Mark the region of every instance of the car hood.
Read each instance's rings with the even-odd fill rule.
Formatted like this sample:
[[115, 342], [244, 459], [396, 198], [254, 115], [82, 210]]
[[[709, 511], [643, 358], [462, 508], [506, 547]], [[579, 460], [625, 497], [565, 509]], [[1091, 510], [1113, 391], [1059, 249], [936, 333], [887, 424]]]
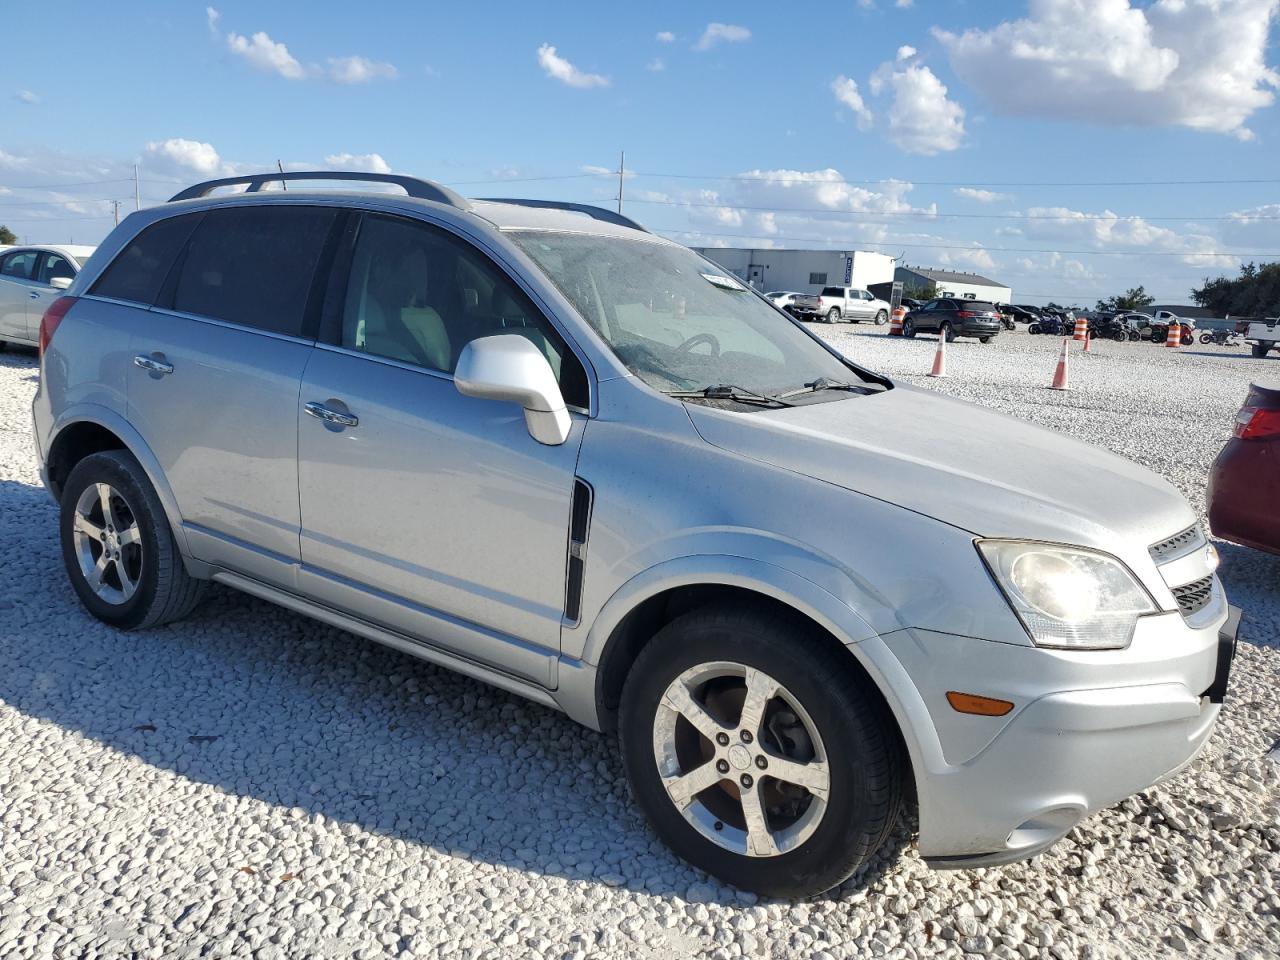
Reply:
[[910, 509], [981, 536], [1034, 539], [1077, 544], [1123, 553], [1154, 543], [1195, 523], [1196, 515], [1175, 488], [1151, 471], [1099, 448], [976, 405], [912, 387], [898, 386], [884, 393], [768, 411], [741, 414], [689, 403], [689, 415], [702, 438], [717, 447]]

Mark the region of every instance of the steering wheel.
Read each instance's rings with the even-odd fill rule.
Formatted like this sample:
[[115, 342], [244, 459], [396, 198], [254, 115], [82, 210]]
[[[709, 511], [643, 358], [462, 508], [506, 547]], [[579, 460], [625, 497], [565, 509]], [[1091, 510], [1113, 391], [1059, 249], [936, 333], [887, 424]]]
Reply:
[[717, 338], [713, 335], [709, 333], [703, 332], [690, 337], [677, 347], [677, 352], [688, 352], [700, 344], [705, 343], [710, 345], [712, 351], [711, 356], [717, 357], [721, 354], [720, 344]]

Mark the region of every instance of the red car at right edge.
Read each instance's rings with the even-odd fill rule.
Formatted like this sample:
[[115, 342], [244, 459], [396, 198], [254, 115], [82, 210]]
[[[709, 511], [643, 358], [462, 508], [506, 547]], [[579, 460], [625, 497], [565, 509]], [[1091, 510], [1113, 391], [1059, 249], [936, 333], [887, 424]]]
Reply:
[[1219, 454], [1211, 470], [1208, 489], [1209, 521], [1214, 534], [1226, 540], [1280, 555], [1280, 383], [1264, 384], [1254, 383], [1236, 419], [1233, 434]]

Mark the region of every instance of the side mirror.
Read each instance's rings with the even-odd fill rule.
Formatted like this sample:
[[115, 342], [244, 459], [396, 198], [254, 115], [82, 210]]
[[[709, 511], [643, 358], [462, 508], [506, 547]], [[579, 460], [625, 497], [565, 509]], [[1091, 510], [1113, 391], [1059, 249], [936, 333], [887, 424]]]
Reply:
[[52, 287], [59, 290], [65, 290], [69, 288], [73, 282], [72, 278], [60, 276], [51, 278], [49, 282]]
[[467, 396], [518, 403], [523, 409], [527, 428], [534, 440], [547, 445], [560, 445], [566, 441], [570, 432], [571, 420], [553, 371], [545, 355], [527, 338], [512, 333], [481, 338], [470, 342], [463, 348], [454, 373], [455, 384], [460, 393]]

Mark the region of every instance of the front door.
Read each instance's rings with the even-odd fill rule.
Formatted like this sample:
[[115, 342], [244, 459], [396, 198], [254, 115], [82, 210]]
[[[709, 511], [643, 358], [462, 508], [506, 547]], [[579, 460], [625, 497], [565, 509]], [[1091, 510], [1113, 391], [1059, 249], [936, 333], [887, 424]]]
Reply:
[[570, 406], [587, 406], [585, 370], [560, 336], [522, 290], [471, 243], [420, 221], [368, 213], [347, 256], [345, 291], [338, 304], [306, 369], [298, 413], [302, 588], [314, 597], [410, 636], [544, 685], [552, 685], [564, 605], [567, 534], [576, 460], [586, 418], [576, 413], [569, 441], [556, 447], [532, 439], [515, 404], [464, 397], [455, 388], [452, 372], [463, 347], [473, 338], [504, 333], [527, 336], [547, 354]]
[[34, 342], [38, 340], [40, 322], [49, 305], [62, 294], [62, 290], [52, 285], [53, 279], [58, 278], [73, 280], [77, 271], [65, 255], [51, 251], [43, 252], [36, 266], [35, 279], [27, 304], [27, 338]]

